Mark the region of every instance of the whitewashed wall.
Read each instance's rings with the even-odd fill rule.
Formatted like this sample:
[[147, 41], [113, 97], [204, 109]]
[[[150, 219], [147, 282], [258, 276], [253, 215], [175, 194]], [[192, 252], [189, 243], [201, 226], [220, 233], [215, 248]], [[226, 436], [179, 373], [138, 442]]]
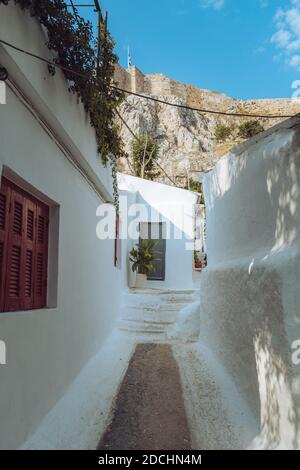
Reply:
[[[185, 289], [191, 289], [194, 287], [193, 274], [193, 264], [194, 254], [193, 250], [194, 234], [194, 214], [197, 197], [195, 193], [178, 188], [162, 184], [123, 174], [118, 175], [119, 186], [122, 195], [128, 198], [128, 208], [133, 203], [139, 204], [144, 206], [146, 212], [140, 216], [140, 222], [144, 222], [151, 221], [156, 222], [160, 220], [166, 223], [170, 228], [170, 236], [166, 243], [166, 270], [165, 281], [147, 281], [147, 287], [156, 288]], [[136, 241], [129, 241], [127, 245], [127, 256], [132, 247], [138, 242], [138, 238]], [[138, 216], [131, 215], [128, 220], [129, 223]], [[130, 276], [131, 285], [134, 285], [134, 276]], [[123, 210], [122, 219], [127, 218]]]
[[[11, 171], [34, 187], [59, 207], [58, 284], [57, 299], [53, 298], [51, 303], [57, 307], [40, 310], [0, 314], [0, 339], [6, 342], [7, 350], [7, 365], [0, 367], [0, 448], [16, 448], [33, 432], [43, 417], [62, 395], [90, 357], [97, 352], [113, 327], [119, 307], [121, 288], [121, 274], [113, 265], [114, 241], [99, 241], [96, 237], [96, 208], [102, 201], [81, 175], [72, 165], [33, 115], [7, 86], [7, 105], [0, 105], [0, 171]], [[0, 64], [7, 66], [10, 77], [50, 128], [55, 136], [83, 167], [105, 200], [112, 199], [110, 169], [102, 166], [98, 157], [94, 131], [90, 126], [88, 118], [74, 96], [67, 93], [67, 85], [61, 73], [50, 78], [45, 64], [0, 46]], [[1, 38], [48, 58], [49, 52], [45, 45], [45, 37], [38, 23], [12, 4], [8, 6], [0, 5], [0, 22]]]
[[207, 343], [226, 367], [249, 404], [261, 427], [261, 433], [254, 446], [267, 447], [300, 448], [299, 419], [299, 390], [300, 366], [292, 364], [292, 342], [300, 338], [300, 149], [300, 117], [285, 122], [239, 146], [219, 162], [213, 171], [206, 176], [204, 183], [207, 214], [207, 239], [208, 267], [201, 276], [201, 340]]

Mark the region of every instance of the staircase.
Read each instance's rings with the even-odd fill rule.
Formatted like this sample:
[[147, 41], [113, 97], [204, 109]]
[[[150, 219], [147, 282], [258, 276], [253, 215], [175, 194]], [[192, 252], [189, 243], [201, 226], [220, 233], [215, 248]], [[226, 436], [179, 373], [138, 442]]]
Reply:
[[123, 331], [125, 331], [142, 341], [167, 341], [167, 330], [176, 322], [179, 311], [194, 300], [197, 292], [192, 290], [186, 291], [158, 290], [151, 289], [139, 290], [133, 289], [124, 295], [124, 301], [121, 310], [121, 316], [119, 322], [119, 328]]

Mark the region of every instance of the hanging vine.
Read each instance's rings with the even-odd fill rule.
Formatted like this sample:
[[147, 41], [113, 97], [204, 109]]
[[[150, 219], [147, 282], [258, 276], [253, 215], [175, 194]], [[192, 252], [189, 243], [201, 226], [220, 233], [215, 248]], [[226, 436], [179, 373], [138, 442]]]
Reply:
[[[122, 93], [110, 87], [113, 79], [115, 65], [118, 59], [114, 52], [114, 42], [106, 26], [106, 21], [101, 18], [99, 39], [94, 39], [92, 24], [79, 16], [76, 7], [74, 12], [69, 11], [64, 0], [0, 0], [0, 4], [8, 5], [12, 1], [24, 10], [28, 10], [31, 15], [36, 17], [42, 25], [46, 28], [48, 35], [47, 47], [55, 53], [54, 64], [66, 67], [63, 72], [69, 83], [69, 91], [77, 95], [84, 105], [85, 111], [89, 114], [91, 124], [95, 129], [98, 151], [104, 165], [110, 162], [112, 169], [113, 183], [115, 204], [118, 205], [118, 191], [116, 177], [116, 160], [123, 155], [123, 145], [115, 119], [114, 111], [119, 105], [123, 98]], [[49, 73], [54, 76], [56, 72], [55, 67], [49, 66]], [[96, 48], [100, 51], [98, 63], [95, 53]], [[71, 73], [76, 72], [84, 75], [84, 77]]]

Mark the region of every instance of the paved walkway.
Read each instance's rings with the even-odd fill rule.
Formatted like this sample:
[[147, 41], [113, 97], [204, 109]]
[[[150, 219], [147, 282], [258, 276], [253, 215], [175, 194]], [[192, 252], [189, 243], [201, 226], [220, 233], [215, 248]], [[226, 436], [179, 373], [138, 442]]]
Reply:
[[133, 291], [125, 295], [121, 318], [118, 326], [107, 339], [97, 354], [88, 362], [63, 396], [47, 414], [37, 430], [23, 445], [22, 449], [94, 449], [98, 446], [103, 449], [147, 449], [151, 450], [188, 449], [245, 449], [259, 432], [255, 421], [251, 421], [251, 414], [232, 381], [215, 356], [212, 348], [208, 348], [197, 336], [189, 333], [197, 331], [198, 311], [196, 291]]
[[178, 367], [169, 345], [151, 344], [139, 344], [130, 362], [128, 370], [122, 384], [117, 398], [113, 420], [100, 442], [99, 449], [104, 450], [167, 450], [171, 449], [186, 450], [191, 449], [191, 439], [184, 404]]
[[[125, 297], [118, 328], [135, 342], [136, 348], [114, 402], [110, 416], [110, 423], [101, 438], [98, 449], [107, 450], [145, 450], [234, 449], [243, 448], [236, 436], [244, 434], [243, 428], [247, 428], [249, 424], [249, 416], [241, 417], [239, 411], [244, 409], [235, 390], [213, 356], [201, 344], [198, 338], [190, 337], [187, 341], [184, 335], [175, 336], [170, 334], [185, 310], [191, 311], [200, 293], [196, 291], [131, 290]], [[237, 415], [240, 422], [238, 427], [232, 424]], [[195, 317], [198, 317], [198, 307], [196, 303]], [[222, 379], [219, 384], [216, 374]], [[234, 404], [231, 400], [226, 397], [234, 397]], [[181, 330], [184, 324], [174, 330]]]

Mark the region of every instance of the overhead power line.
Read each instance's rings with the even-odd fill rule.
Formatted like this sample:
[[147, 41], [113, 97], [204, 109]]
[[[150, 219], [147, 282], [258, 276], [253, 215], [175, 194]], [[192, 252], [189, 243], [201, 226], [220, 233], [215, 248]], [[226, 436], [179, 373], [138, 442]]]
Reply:
[[163, 104], [174, 107], [193, 111], [198, 112], [204, 114], [210, 114], [227, 116], [236, 117], [240, 117], [263, 118], [274, 119], [285, 118], [291, 118], [296, 115], [263, 115], [243, 113], [225, 112], [214, 110], [204, 109], [193, 107], [186, 105], [176, 103], [172, 103], [161, 99], [148, 96], [134, 92], [122, 89], [112, 85], [110, 86], [126, 94], [133, 95], [145, 99], [154, 101]]
[[[148, 100], [169, 106], [188, 110], [198, 112], [202, 114], [209, 114], [225, 116], [236, 117], [245, 117], [261, 119], [286, 119], [294, 117], [295, 115], [290, 115], [274, 114], [270, 115], [264, 114], [237, 113], [231, 112], [220, 111], [208, 109], [193, 107], [184, 104], [172, 103], [168, 101], [150, 96], [145, 95], [127, 90], [114, 85], [109, 85], [109, 87], [125, 94], [136, 96], [142, 99]], [[4, 40], [0, 39], [0, 43], [1, 43], [19, 52], [27, 55], [43, 62], [53, 67], [88, 80], [91, 78], [82, 73], [78, 72], [72, 70], [67, 67], [57, 64], [52, 61], [38, 55], [16, 46]]]

